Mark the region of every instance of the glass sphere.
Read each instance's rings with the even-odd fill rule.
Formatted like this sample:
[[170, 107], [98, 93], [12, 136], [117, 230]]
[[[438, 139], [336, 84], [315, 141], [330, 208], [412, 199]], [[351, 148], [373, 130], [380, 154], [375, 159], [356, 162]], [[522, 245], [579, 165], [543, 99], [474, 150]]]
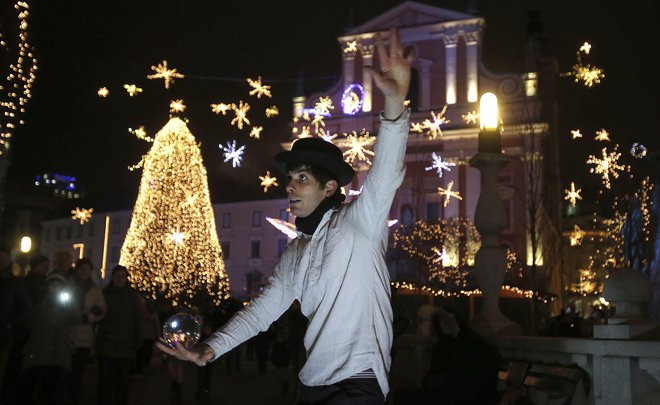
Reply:
[[201, 326], [195, 317], [187, 313], [178, 313], [168, 318], [163, 327], [163, 337], [169, 346], [175, 348], [175, 342], [180, 342], [185, 348], [189, 349], [195, 345], [199, 340], [201, 333]]

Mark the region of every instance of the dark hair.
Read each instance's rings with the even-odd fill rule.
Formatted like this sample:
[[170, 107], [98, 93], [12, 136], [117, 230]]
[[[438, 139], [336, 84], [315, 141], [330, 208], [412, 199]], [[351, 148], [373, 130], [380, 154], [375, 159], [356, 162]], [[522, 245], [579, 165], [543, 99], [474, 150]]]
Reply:
[[128, 276], [128, 270], [125, 266], [119, 265], [115, 265], [117, 266], [113, 267], [111, 274], [111, 276], [115, 274], [115, 272], [120, 271], [124, 271]]
[[88, 258], [87, 258], [84, 257], [77, 260], [76, 261], [74, 267], [76, 269], [78, 269], [80, 266], [87, 265], [92, 269], [94, 268], [92, 261]]
[[[287, 173], [292, 171], [299, 170], [306, 170], [320, 183], [319, 188], [323, 189], [327, 182], [333, 180], [339, 184], [339, 181], [336, 175], [330, 171], [322, 167], [309, 163], [297, 162], [293, 162], [286, 165], [286, 169]], [[337, 189], [339, 190], [339, 186]]]

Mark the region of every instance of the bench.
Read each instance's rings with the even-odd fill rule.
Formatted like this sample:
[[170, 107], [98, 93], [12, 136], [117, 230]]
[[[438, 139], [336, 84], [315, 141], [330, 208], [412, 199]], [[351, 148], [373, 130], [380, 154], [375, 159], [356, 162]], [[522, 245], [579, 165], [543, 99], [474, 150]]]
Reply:
[[498, 375], [500, 382], [500, 405], [529, 404], [575, 405], [587, 403], [589, 381], [587, 373], [577, 365], [566, 365], [538, 363], [521, 360], [512, 360], [503, 366]]

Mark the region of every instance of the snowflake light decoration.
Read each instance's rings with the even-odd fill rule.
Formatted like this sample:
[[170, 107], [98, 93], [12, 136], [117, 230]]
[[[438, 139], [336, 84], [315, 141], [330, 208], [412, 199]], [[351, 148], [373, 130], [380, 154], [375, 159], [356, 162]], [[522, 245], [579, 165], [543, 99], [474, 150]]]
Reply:
[[461, 116], [466, 124], [476, 124], [479, 118], [479, 114], [475, 111], [471, 111], [464, 115]]
[[82, 225], [90, 220], [94, 209], [92, 208], [86, 209], [77, 207], [73, 210], [71, 210], [72, 217], [70, 217], [74, 220], [78, 220], [80, 221], [80, 225]]
[[576, 83], [577, 83], [582, 81], [584, 86], [590, 88], [599, 83], [605, 76], [603, 70], [589, 64], [583, 64], [581, 57], [581, 53], [589, 54], [591, 50], [591, 45], [586, 42], [576, 51], [577, 59], [577, 63], [572, 66], [572, 72], [563, 73], [560, 75], [564, 77], [573, 76]]
[[170, 113], [177, 113], [182, 112], [186, 109], [186, 105], [184, 104], [182, 99], [178, 99], [176, 100], [172, 100], [169, 105], [170, 109]]
[[277, 106], [272, 106], [267, 108], [266, 107], [265, 113], [267, 118], [270, 118], [279, 115], [279, 108], [278, 110]]
[[245, 145], [238, 148], [236, 146], [236, 141], [234, 140], [230, 142], [227, 142], [226, 147], [221, 144], [218, 146], [223, 150], [224, 160], [225, 163], [231, 160], [233, 168], [240, 167], [245, 149]]
[[590, 155], [585, 163], [596, 165], [590, 169], [590, 173], [601, 174], [603, 185], [608, 189], [610, 189], [610, 176], [617, 178], [619, 177], [619, 171], [624, 170], [625, 166], [618, 164], [618, 160], [622, 154], [616, 151], [618, 146], [617, 144], [612, 152], [608, 153], [606, 148], [602, 148], [602, 158], [598, 158], [594, 155]]
[[432, 110], [431, 113], [433, 120], [425, 119], [424, 122], [419, 125], [411, 124], [411, 131], [422, 133], [425, 129], [430, 139], [434, 139], [442, 135], [441, 126], [450, 122], [449, 120], [444, 117], [444, 115], [447, 109], [447, 105], [445, 105], [441, 111], [436, 115]]
[[188, 236], [186, 233], [181, 232], [177, 229], [166, 235], [175, 245], [179, 245], [183, 244], [185, 240]]
[[574, 226], [574, 230], [569, 234], [570, 242], [570, 246], [580, 246], [583, 238], [584, 237], [586, 233], [576, 224]]
[[249, 136], [254, 138], [256, 139], [260, 139], [261, 132], [263, 131], [263, 126], [253, 126], [251, 129]]
[[266, 176], [258, 176], [261, 181], [260, 186], [264, 186], [264, 193], [266, 193], [270, 187], [275, 187], [280, 185], [277, 182], [277, 178], [275, 177], [271, 177], [269, 171], [267, 171], [265, 175]]
[[640, 159], [646, 156], [647, 154], [647, 148], [642, 144], [635, 142], [632, 146], [630, 152], [633, 157]]
[[452, 191], [453, 185], [454, 183], [455, 182], [451, 181], [447, 184], [447, 188], [445, 189], [441, 187], [437, 187], [438, 194], [444, 196], [444, 200], [443, 207], [447, 207], [451, 197], [453, 197], [459, 200], [462, 200], [460, 193], [456, 191]]
[[124, 89], [126, 89], [127, 93], [132, 97], [142, 92], [143, 91], [142, 88], [137, 87], [135, 84], [124, 84]]
[[104, 98], [108, 96], [109, 92], [108, 88], [106, 87], [102, 87], [97, 91], [97, 95], [100, 97]]
[[211, 104], [211, 111], [216, 114], [219, 114], [226, 115], [227, 111], [235, 108], [235, 104], [231, 103], [233, 104], [217, 103], [219, 104]]
[[330, 131], [325, 131], [322, 127], [318, 133], [318, 136], [327, 142], [330, 142], [338, 136], [338, 134], [331, 134]]
[[298, 137], [298, 139], [304, 138], [311, 137], [310, 127], [308, 126], [302, 126], [300, 134], [296, 137]]
[[564, 199], [569, 201], [572, 206], [575, 207], [576, 205], [576, 200], [582, 200], [582, 198], [580, 194], [582, 190], [580, 189], [576, 189], [575, 186], [574, 182], [571, 182], [571, 186], [570, 190], [566, 189], [564, 190], [566, 194], [564, 198]]
[[272, 95], [270, 91], [271, 86], [263, 85], [261, 81], [261, 77], [260, 76], [255, 80], [248, 78], [246, 79], [248, 83], [253, 89], [249, 93], [249, 95], [256, 95], [259, 100], [262, 95], [271, 99]]
[[433, 152], [432, 153], [433, 164], [430, 166], [425, 168], [425, 171], [435, 170], [440, 179], [443, 175], [443, 170], [447, 171], [451, 171], [450, 167], [456, 166], [456, 163], [446, 162], [448, 161], [443, 161], [441, 156], [436, 154], [437, 153]]
[[343, 152], [346, 162], [350, 164], [357, 160], [363, 161], [369, 165], [371, 165], [371, 161], [367, 156], [374, 156], [374, 152], [366, 148], [375, 142], [375, 138], [370, 136], [369, 132], [363, 129], [359, 135], [355, 130], [350, 133], [343, 133], [347, 137], [338, 143], [339, 148], [347, 148], [347, 150]]
[[571, 130], [572, 139], [582, 138], [583, 136], [580, 131], [581, 130], [577, 129], [575, 130]]
[[609, 134], [604, 128], [603, 129], [596, 131], [595, 134], [596, 135], [594, 139], [597, 141], [605, 141], [609, 142], [610, 141]]
[[186, 77], [182, 74], [177, 72], [177, 70], [168, 68], [168, 62], [164, 59], [159, 65], [155, 66], [151, 66], [151, 68], [155, 73], [147, 76], [148, 79], [164, 79], [164, 85], [166, 89], [169, 89], [171, 83], [173, 83], [175, 78], [182, 78]]
[[591, 44], [587, 42], [584, 42], [582, 46], [579, 48], [579, 52], [584, 52], [585, 54], [589, 54], [591, 49]]
[[330, 110], [334, 109], [333, 103], [330, 97], [320, 97], [318, 102], [316, 103], [314, 108], [315, 112], [315, 116], [316, 115], [330, 116]]
[[344, 47], [343, 53], [350, 53], [357, 52], [357, 48], [358, 42], [356, 41], [347, 41], [346, 44], [345, 49]]
[[250, 109], [249, 103], [245, 103], [241, 100], [238, 106], [232, 104], [232, 108], [235, 113], [235, 118], [231, 120], [231, 125], [236, 125], [238, 129], [243, 129], [243, 124], [250, 125], [250, 121], [247, 117], [247, 113]]
[[146, 135], [146, 131], [144, 130], [144, 126], [140, 126], [139, 128], [135, 129], [130, 128], [128, 129], [129, 133], [133, 134], [134, 135], [139, 139], [144, 140], [148, 142], [152, 142], [155, 140], [154, 139]]

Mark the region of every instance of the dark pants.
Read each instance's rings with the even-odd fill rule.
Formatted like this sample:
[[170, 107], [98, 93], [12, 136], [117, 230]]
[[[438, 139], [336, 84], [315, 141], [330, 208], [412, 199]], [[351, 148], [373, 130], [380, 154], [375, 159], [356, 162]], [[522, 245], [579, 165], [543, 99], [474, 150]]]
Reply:
[[130, 358], [98, 357], [99, 371], [99, 381], [98, 388], [100, 405], [125, 405], [127, 402], [129, 383], [134, 360]]
[[71, 368], [69, 392], [69, 402], [74, 405], [79, 403], [79, 398], [83, 376], [85, 369], [90, 357], [90, 348], [80, 347], [76, 348], [71, 358]]
[[347, 379], [331, 385], [310, 387], [299, 383], [298, 394], [296, 405], [385, 405], [385, 399], [376, 378], [354, 378], [352, 379]]

